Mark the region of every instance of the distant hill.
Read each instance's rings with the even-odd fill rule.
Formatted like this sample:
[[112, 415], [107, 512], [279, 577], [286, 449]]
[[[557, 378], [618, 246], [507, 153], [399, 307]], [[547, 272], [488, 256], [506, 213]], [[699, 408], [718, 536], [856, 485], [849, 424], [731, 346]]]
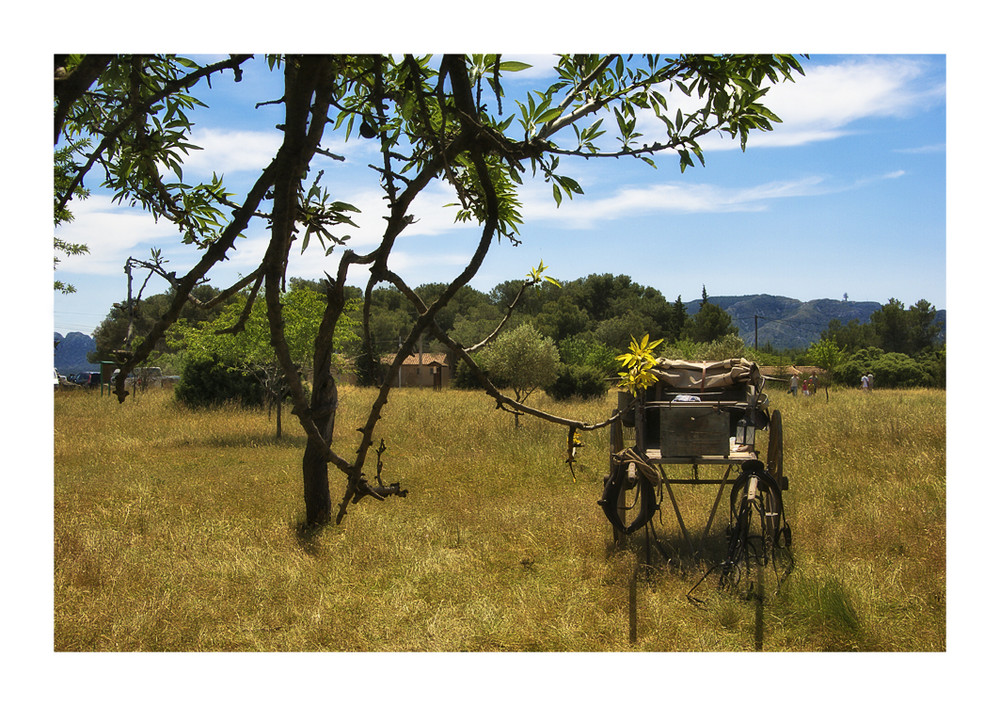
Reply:
[[58, 331], [54, 335], [54, 341], [58, 344], [55, 348], [54, 359], [54, 366], [62, 375], [84, 372], [99, 372], [100, 366], [96, 364], [88, 363], [87, 354], [96, 350], [95, 338], [79, 332], [71, 332], [64, 337]]
[[[756, 334], [758, 347], [770, 343], [777, 351], [792, 348], [806, 348], [819, 339], [831, 320], [837, 319], [846, 324], [855, 319], [861, 324], [868, 323], [872, 313], [882, 308], [882, 303], [870, 301], [860, 302], [829, 299], [820, 299], [804, 302], [786, 297], [761, 294], [737, 296], [709, 296], [707, 300], [729, 313], [741, 336], [750, 346], [754, 345], [756, 315]], [[695, 315], [701, 303], [700, 299], [685, 303], [688, 314]], [[944, 340], [946, 316], [945, 311], [938, 311], [936, 320], [942, 324], [941, 340]]]

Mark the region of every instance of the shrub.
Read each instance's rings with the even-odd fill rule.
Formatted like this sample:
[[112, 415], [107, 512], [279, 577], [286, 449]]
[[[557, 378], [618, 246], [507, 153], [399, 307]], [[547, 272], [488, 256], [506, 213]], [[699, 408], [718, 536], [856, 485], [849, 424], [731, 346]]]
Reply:
[[729, 333], [709, 342], [696, 342], [688, 338], [682, 338], [662, 348], [658, 355], [662, 357], [685, 360], [723, 360], [743, 357], [747, 354], [745, 341], [737, 335]]
[[559, 364], [556, 380], [544, 389], [555, 400], [564, 400], [576, 397], [586, 399], [600, 397], [606, 394], [608, 389], [608, 383], [605, 375], [600, 369], [585, 365]]
[[214, 357], [188, 361], [184, 366], [180, 380], [174, 389], [176, 399], [187, 406], [196, 407], [209, 407], [229, 401], [234, 401], [244, 406], [259, 406], [264, 404], [266, 398], [264, 386], [251, 375], [232, 369]]
[[932, 386], [942, 388], [946, 387], [946, 352], [944, 348], [926, 353], [916, 359], [918, 364], [923, 370], [929, 380]]
[[835, 382], [852, 387], [859, 387], [861, 376], [871, 372], [874, 376], [875, 388], [903, 388], [935, 385], [935, 360], [931, 359], [929, 363], [920, 364], [912, 358], [902, 353], [886, 353], [878, 348], [870, 347], [856, 352], [845, 362], [834, 369], [833, 374]]
[[[480, 382], [472, 372], [464, 360], [458, 360], [451, 379], [451, 386], [458, 389], [475, 390], [481, 389]], [[477, 354], [472, 354], [472, 358], [477, 364], [487, 375], [492, 382], [498, 387], [503, 387], [507, 385], [507, 381], [499, 378], [499, 377], [490, 373], [484, 366], [480, 356]]]
[[523, 402], [536, 389], [543, 389], [553, 382], [556, 377], [556, 369], [560, 361], [558, 349], [552, 339], [543, 336], [529, 324], [522, 324], [518, 328], [502, 333], [481, 352], [482, 363], [492, 374], [495, 383], [499, 387], [501, 378], [513, 389], [517, 402]]
[[557, 343], [561, 361], [566, 364], [571, 365], [584, 366], [598, 370], [607, 376], [614, 376], [620, 368], [615, 358], [618, 353], [599, 341], [593, 340], [584, 335], [578, 335], [565, 339]]
[[874, 375], [876, 390], [879, 385], [890, 388], [899, 388], [923, 386], [929, 386], [931, 382], [924, 369], [908, 356], [901, 353], [887, 353], [873, 363], [871, 371]]

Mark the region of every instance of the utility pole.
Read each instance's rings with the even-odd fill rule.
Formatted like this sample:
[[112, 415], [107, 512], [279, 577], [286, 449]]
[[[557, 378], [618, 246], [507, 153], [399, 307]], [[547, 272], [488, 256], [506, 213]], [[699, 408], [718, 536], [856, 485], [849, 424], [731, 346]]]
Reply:
[[754, 315], [755, 342], [754, 348], [756, 352], [758, 349], [758, 315]]

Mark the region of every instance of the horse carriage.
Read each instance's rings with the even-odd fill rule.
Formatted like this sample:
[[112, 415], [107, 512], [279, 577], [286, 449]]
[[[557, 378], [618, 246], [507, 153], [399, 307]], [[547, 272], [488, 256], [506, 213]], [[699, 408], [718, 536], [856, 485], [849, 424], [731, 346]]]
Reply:
[[[652, 370], [656, 383], [634, 394], [619, 391], [617, 420], [611, 424], [610, 467], [599, 502], [612, 527], [615, 541], [622, 544], [628, 536], [645, 528], [647, 553], [652, 539], [667, 559], [672, 560], [656, 533], [655, 524], [663, 524], [661, 505], [666, 496], [672, 504], [681, 537], [693, 557], [703, 552], [718, 510], [728, 488], [729, 519], [725, 534], [725, 558], [706, 572], [719, 571], [721, 586], [760, 585], [762, 567], [772, 566], [781, 579], [791, 569], [790, 532], [781, 495], [790, 487], [783, 467], [782, 422], [779, 410], [769, 410], [769, 401], [763, 391], [765, 380], [756, 364], [741, 358], [708, 362], [658, 359]], [[683, 518], [676, 491], [681, 486], [718, 486], [708, 519], [697, 545]]]

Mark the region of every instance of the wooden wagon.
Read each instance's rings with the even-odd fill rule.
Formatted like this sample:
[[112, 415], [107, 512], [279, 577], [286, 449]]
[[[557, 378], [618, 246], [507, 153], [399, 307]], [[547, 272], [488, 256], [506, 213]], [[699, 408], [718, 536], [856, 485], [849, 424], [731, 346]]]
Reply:
[[[616, 542], [645, 527], [648, 548], [654, 516], [662, 520], [661, 503], [669, 497], [682, 539], [694, 555], [704, 547], [727, 487], [729, 520], [726, 532], [726, 558], [718, 565], [723, 583], [739, 584], [750, 566], [789, 564], [791, 533], [785, 518], [782, 493], [788, 489], [788, 478], [783, 469], [782, 424], [779, 410], [769, 410], [768, 398], [763, 391], [765, 380], [756, 364], [743, 358], [705, 362], [659, 359], [653, 371], [657, 383], [635, 395], [620, 391], [618, 403], [619, 419], [611, 425], [610, 466], [600, 503], [611, 525]], [[707, 522], [698, 542], [689, 531], [675, 494], [676, 486], [718, 486]], [[768, 435], [766, 456], [762, 461], [759, 449], [764, 432]]]

